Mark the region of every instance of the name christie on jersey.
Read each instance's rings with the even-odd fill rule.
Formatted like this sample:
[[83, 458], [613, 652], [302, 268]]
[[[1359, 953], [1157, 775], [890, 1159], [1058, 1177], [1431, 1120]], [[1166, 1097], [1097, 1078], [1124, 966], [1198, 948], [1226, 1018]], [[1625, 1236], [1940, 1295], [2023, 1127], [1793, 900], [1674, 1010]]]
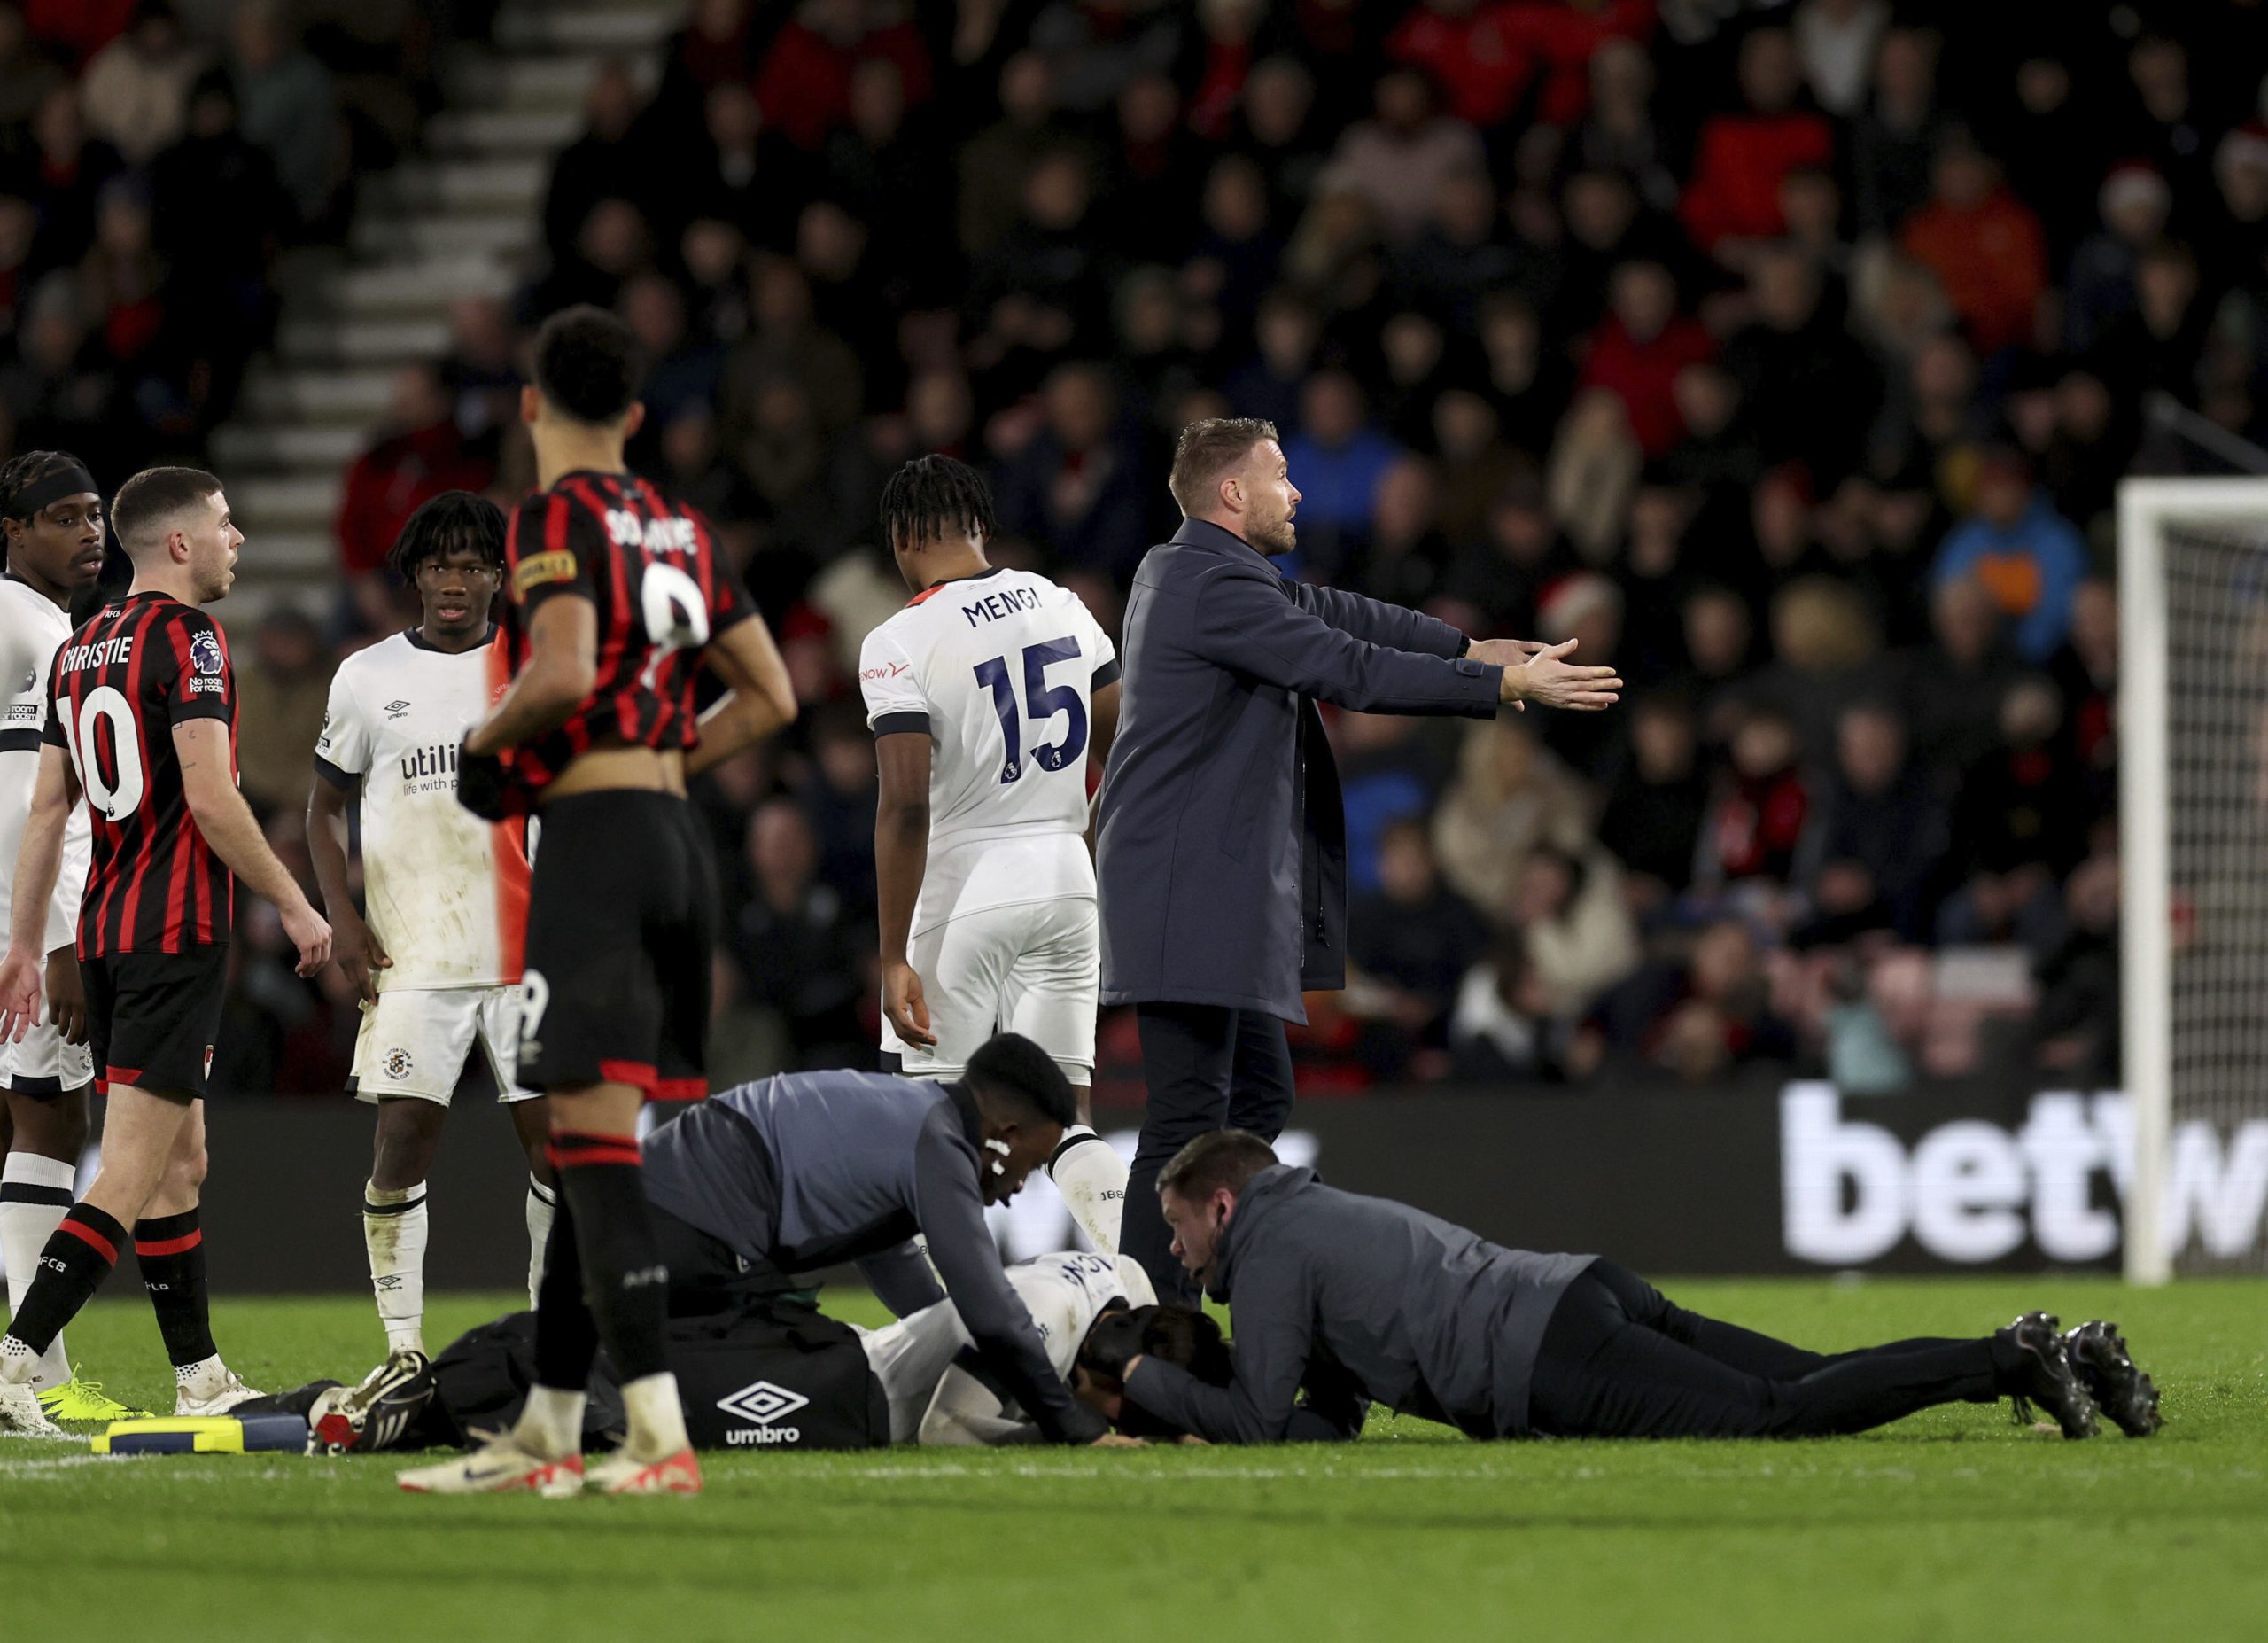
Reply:
[[132, 634], [112, 637], [94, 643], [69, 646], [63, 650], [62, 671], [70, 672], [103, 667], [114, 663], [121, 666], [129, 662], [135, 637]]

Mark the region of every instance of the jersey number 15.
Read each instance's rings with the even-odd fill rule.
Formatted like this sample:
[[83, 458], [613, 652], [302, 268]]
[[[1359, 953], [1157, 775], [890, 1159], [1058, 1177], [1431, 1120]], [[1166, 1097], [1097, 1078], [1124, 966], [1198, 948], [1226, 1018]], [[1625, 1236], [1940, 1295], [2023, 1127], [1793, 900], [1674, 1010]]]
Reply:
[[[1031, 749], [1031, 759], [1045, 771], [1059, 771], [1084, 753], [1089, 736], [1085, 704], [1075, 685], [1049, 685], [1045, 674], [1048, 666], [1079, 659], [1082, 651], [1076, 638], [1067, 637], [1028, 645], [1021, 653], [1024, 699], [1035, 725], [1045, 725], [1060, 712], [1067, 718], [1066, 734], [1060, 743], [1039, 743]], [[1005, 755], [999, 782], [1004, 784], [1015, 783], [1023, 773], [1019, 705], [1005, 656], [989, 659], [972, 669], [978, 683], [989, 689], [1004, 734]]]

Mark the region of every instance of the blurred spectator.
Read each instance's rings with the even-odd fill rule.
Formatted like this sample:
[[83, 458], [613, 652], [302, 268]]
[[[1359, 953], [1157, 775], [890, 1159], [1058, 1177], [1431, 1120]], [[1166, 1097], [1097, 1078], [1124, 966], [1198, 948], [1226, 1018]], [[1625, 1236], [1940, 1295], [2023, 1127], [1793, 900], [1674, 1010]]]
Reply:
[[876, 769], [873, 741], [857, 702], [828, 704], [813, 714], [810, 728], [811, 767], [795, 789], [795, 796], [819, 849], [818, 876], [837, 894], [847, 915], [869, 917], [875, 905], [874, 834]]
[[[734, 224], [751, 245], [780, 252], [792, 248], [800, 212], [814, 188], [810, 162], [765, 127], [763, 112], [744, 84], [726, 81], [709, 89], [702, 103], [703, 119], [698, 136], [686, 144], [676, 213], [661, 216], [656, 225], [664, 238], [675, 240], [692, 222], [706, 218]], [[845, 198], [860, 200], [884, 225], [893, 225], [889, 212], [905, 207], [900, 179], [886, 175], [890, 164], [876, 155], [872, 167], [857, 175], [834, 178]], [[905, 226], [917, 234], [929, 224], [926, 208]], [[903, 118], [903, 108], [891, 87], [889, 118]], [[633, 140], [628, 160], [634, 168], [644, 160]], [[857, 138], [845, 138], [845, 152], [859, 152]], [[651, 190], [640, 189], [634, 197], [651, 199]], [[888, 74], [886, 61], [874, 66]]]
[[2037, 1072], [2060, 1087], [2115, 1087], [2122, 1077], [2119, 917], [2120, 885], [2118, 863], [2114, 856], [2096, 853], [2072, 871], [2065, 893], [2065, 931], [2034, 969], [2041, 996], [2031, 1023], [2032, 1062]]
[[1043, 393], [1044, 426], [1001, 473], [998, 502], [1002, 533], [1032, 538], [1061, 563], [1101, 570], [1123, 582], [1150, 544], [1146, 526], [1146, 479], [1137, 448], [1124, 437], [1115, 390], [1104, 369], [1094, 364], [1068, 363], [1050, 373]]
[[1793, 19], [1792, 31], [1808, 86], [1819, 106], [1831, 115], [1848, 118], [1860, 107], [1875, 64], [1876, 46], [1891, 19], [1891, 8], [1885, 0], [1801, 0]]
[[17, 4], [0, 4], [0, 128], [13, 131], [26, 125], [51, 92], [66, 81], [63, 69], [44, 53], [28, 33], [22, 7]]
[[1634, 906], [1651, 914], [1686, 890], [1691, 880], [1697, 845], [1708, 807], [1710, 787], [1700, 763], [1696, 724], [1689, 704], [1680, 695], [1659, 691], [1632, 702], [1628, 750], [1602, 806], [1597, 841], [1623, 864], [1626, 886]]
[[1596, 564], [1609, 556], [1621, 533], [1642, 469], [1643, 452], [1633, 434], [1625, 405], [1618, 395], [1604, 386], [1582, 391], [1562, 424], [1547, 461], [1544, 484], [1552, 515], [1581, 558]]
[[1241, 338], [1249, 331], [1284, 253], [1282, 240], [1270, 225], [1266, 176], [1248, 158], [1232, 153], [1218, 160], [1207, 175], [1200, 209], [1201, 221], [1192, 257], [1180, 272], [1184, 291], [1192, 300], [1209, 304], [1218, 319], [1223, 336]]
[[267, 152], [304, 222], [321, 216], [335, 185], [333, 165], [337, 119], [331, 80], [328, 71], [299, 44], [283, 0], [237, 0], [231, 32], [232, 60], [245, 136]]
[[1337, 755], [1347, 829], [1347, 870], [1350, 892], [1358, 897], [1379, 890], [1381, 839], [1394, 823], [1427, 815], [1441, 786], [1443, 773], [1420, 720], [1402, 715], [1341, 712], [1332, 714], [1327, 727]]
[[2117, 774], [2116, 713], [2119, 668], [2117, 596], [2114, 582], [2099, 577], [2084, 581], [2075, 592], [2070, 626], [2065, 646], [2051, 662], [2050, 673], [2062, 694], [2063, 732], [2073, 764], [2088, 783], [2093, 810], [2101, 813], [2114, 807]]
[[1448, 1030], [1454, 1077], [1469, 1082], [1491, 1083], [1506, 1079], [1555, 1081], [1565, 1074], [1573, 1043], [1563, 1023], [1554, 1020], [1520, 931], [1498, 932], [1487, 961], [1467, 972], [1459, 987]]
[[1828, 978], [1829, 1001], [1825, 1014], [1825, 1055], [1828, 1075], [1840, 1094], [1891, 1094], [1906, 1089], [1915, 1078], [1912, 1060], [1893, 1033], [1883, 1012], [1868, 992], [1868, 971], [1855, 955], [1845, 954], [1834, 963]]
[[1327, 369], [1309, 377], [1301, 397], [1300, 428], [1282, 441], [1293, 483], [1302, 495], [1299, 510], [1301, 561], [1309, 567], [1334, 567], [1343, 564], [1366, 535], [1379, 481], [1401, 455], [1389, 438], [1369, 421], [1362, 391], [1349, 374]]
[[94, 56], [82, 85], [89, 129], [114, 146], [130, 165], [143, 166], [183, 135], [190, 83], [205, 65], [205, 54], [190, 42], [169, 0], [138, 0], [129, 29]]
[[1800, 746], [1793, 721], [1777, 708], [1759, 705], [1745, 711], [1731, 739], [1729, 768], [1721, 775], [1705, 822], [1695, 876], [1697, 888], [1715, 892], [1752, 879], [1768, 887], [1788, 884], [1812, 806], [1809, 790], [1798, 767]]
[[1367, 201], [1390, 242], [1408, 241], [1438, 215], [1451, 180], [1485, 165], [1480, 141], [1470, 124], [1436, 110], [1433, 82], [1416, 69], [1390, 68], [1375, 82], [1372, 116], [1348, 130], [1333, 154], [1332, 169]]
[[280, 604], [262, 615], [249, 665], [237, 669], [238, 708], [244, 723], [258, 732], [242, 738], [239, 751], [240, 788], [258, 814], [298, 814], [306, 805], [316, 740], [324, 721], [332, 666], [317, 624], [296, 607]]
[[2079, 245], [2064, 286], [2064, 343], [2070, 353], [2083, 355], [2096, 344], [2108, 325], [2136, 307], [2136, 272], [2141, 254], [2163, 234], [2171, 208], [2171, 193], [2161, 175], [2148, 166], [2132, 162], [2115, 167], [2103, 182], [2100, 194], [2101, 230]]
[[116, 149], [88, 133], [76, 85], [57, 85], [40, 101], [30, 123], [31, 151], [21, 163], [21, 191], [37, 211], [40, 224], [35, 243], [35, 261], [43, 269], [76, 262], [93, 240], [95, 204], [104, 187], [125, 168]]
[[1910, 943], [1928, 941], [1942, 867], [1952, 845], [1948, 813], [1936, 780], [1911, 755], [1905, 727], [1893, 705], [1868, 700], [1845, 710], [1837, 725], [1836, 759], [1800, 845], [1796, 876], [1814, 909], [1814, 939], [1842, 940], [1870, 928], [1888, 928]]
[[1045, 153], [1062, 142], [1062, 132], [1052, 121], [1053, 90], [1048, 60], [1040, 52], [1027, 51], [1012, 54], [1001, 66], [997, 92], [1001, 118], [978, 132], [959, 151], [959, 234], [961, 249], [973, 261], [995, 249], [1017, 221], [1028, 173]]
[[1746, 924], [1728, 918], [1707, 925], [1696, 935], [1687, 959], [1658, 961], [1638, 972], [1601, 1002], [1596, 1014], [1610, 1047], [1627, 1057], [1685, 1084], [1705, 1084], [1723, 1078], [1752, 1063], [1789, 1061], [1796, 1049], [1793, 1030], [1771, 1008], [1768, 987], [1755, 939]]
[[2059, 742], [2062, 705], [2051, 682], [2031, 674], [2009, 686], [1999, 705], [2002, 744], [1962, 774], [1953, 822], [1964, 887], [1946, 906], [1939, 920], [1939, 939], [1959, 942], [2016, 938], [2039, 947], [2054, 930], [2058, 882], [2085, 854], [2091, 820], [2082, 784]]
[[494, 478], [493, 464], [472, 451], [454, 420], [454, 405], [438, 369], [430, 363], [403, 367], [395, 376], [388, 419], [377, 440], [346, 470], [336, 525], [346, 603], [341, 616], [353, 629], [383, 634], [397, 618], [395, 590], [384, 566], [384, 558], [410, 515], [424, 502], [449, 489], [485, 491]]
[[1932, 160], [1947, 130], [1935, 97], [1936, 41], [1912, 28], [1891, 28], [1882, 35], [1872, 62], [1872, 97], [1852, 122], [1850, 143], [1855, 226], [1861, 234], [1876, 237], [1896, 236], [1907, 222], [1930, 197]]
[[1677, 291], [1669, 271], [1657, 262], [1627, 262], [1612, 273], [1609, 311], [1591, 342], [1581, 370], [1582, 386], [1605, 388], [1622, 401], [1632, 433], [1646, 457], [1661, 456], [1675, 444], [1682, 432], [1674, 393], [1674, 381], [1683, 369], [1713, 356], [1716, 347], [1698, 322], [1679, 313]]
[[1490, 635], [1533, 637], [1536, 629], [1536, 607], [1547, 584], [1575, 564], [1560, 538], [1540, 483], [1531, 475], [1516, 475], [1489, 509], [1482, 540], [1456, 548], [1443, 584], [1446, 595], [1477, 611]]
[[2078, 533], [2054, 510], [2049, 498], [2034, 487], [2029, 465], [2019, 453], [2002, 448], [1988, 455], [1978, 474], [1976, 514], [1953, 530], [1940, 547], [1930, 572], [1934, 586], [1973, 579], [1985, 589], [2008, 623], [2015, 649], [2030, 661], [2045, 662], [2061, 644], [2068, 628], [2073, 594], [2086, 569], [2085, 549]]
[[1648, 210], [1659, 213], [1675, 209], [1679, 183], [1667, 165], [1653, 106], [1658, 82], [1654, 64], [1635, 40], [1617, 38], [1603, 42], [1589, 60], [1589, 108], [1566, 138], [1565, 162], [1575, 169], [1619, 173]]
[[1313, 362], [1320, 335], [1320, 323], [1310, 305], [1294, 292], [1279, 288], [1264, 296], [1256, 313], [1256, 356], [1230, 376], [1223, 388], [1235, 413], [1273, 422], [1280, 430], [1296, 427], [1300, 404], [1300, 389]]
[[639, 192], [645, 154], [633, 132], [641, 99], [628, 65], [613, 59], [601, 64], [584, 97], [584, 131], [555, 158], [541, 210], [545, 241], [555, 261], [569, 258], [593, 210], [602, 199], [633, 198]]
[[839, 892], [819, 878], [819, 848], [803, 811], [791, 799], [773, 798], [758, 805], [748, 827], [747, 855], [753, 892], [727, 937], [752, 1003], [773, 1011], [783, 1020], [790, 1046], [790, 1069], [873, 1065], [876, 1055], [860, 1011], [874, 938], [870, 926], [862, 933], [848, 915]]
[[1828, 167], [1835, 157], [1832, 128], [1817, 113], [1798, 106], [1803, 69], [1792, 39], [1783, 27], [1757, 27], [1741, 41], [1737, 80], [1744, 105], [1738, 112], [1716, 114], [1700, 127], [1692, 172], [1680, 206], [1681, 216], [1697, 245], [1724, 261], [1736, 260], [1747, 241], [1775, 237], [1783, 230], [1779, 189], [1784, 174], [1798, 167]]
[[1904, 658], [1904, 697], [1914, 745], [1923, 759], [1937, 768], [1958, 772], [1981, 759], [1997, 739], [2000, 701], [2020, 672], [2020, 664], [2000, 641], [2000, 617], [1992, 596], [1975, 578], [1959, 578], [1938, 584], [1931, 599], [1931, 641]]
[[1507, 715], [1470, 726], [1464, 734], [1457, 773], [1433, 813], [1433, 838], [1441, 870], [1450, 887], [1476, 907], [1496, 908], [1509, 905], [1529, 853], [1545, 845], [1578, 852], [1589, 841], [1589, 807], [1578, 783], [1524, 721], [1525, 716]]
[[877, 21], [863, 0], [802, 0], [765, 56], [752, 90], [770, 121], [803, 152], [816, 152], [828, 133], [848, 122], [852, 82], [860, 63], [880, 58], [897, 68], [905, 104], [912, 106], [928, 99], [932, 87], [931, 66], [920, 31], [902, 18]]
[[2001, 183], [1994, 162], [1965, 140], [1950, 137], [1941, 144], [1933, 163], [1931, 203], [1908, 216], [1899, 236], [1902, 250], [1932, 271], [1978, 353], [1990, 354], [2021, 340], [2031, 331], [2036, 307], [2047, 284], [2045, 242], [2038, 218]]
[[1551, 1015], [1571, 1018], [1638, 968], [1643, 954], [1619, 868], [1612, 856], [1595, 847], [1575, 853], [1546, 845], [1530, 852], [1521, 868], [1511, 903], [1502, 910], [1506, 923], [1524, 931], [1532, 973]]
[[1408, 1047], [1440, 1047], [1444, 1042], [1447, 1019], [1464, 975], [1482, 952], [1487, 938], [1487, 929], [1473, 910], [1441, 883], [1424, 820], [1410, 817], [1388, 824], [1379, 842], [1377, 890], [1353, 901], [1349, 914], [1348, 955], [1355, 973], [1350, 984], [1381, 989], [1386, 995], [1363, 1012], [1381, 1020]]
[[[656, 272], [638, 275], [625, 283], [618, 302], [619, 313], [638, 343], [646, 372], [640, 394], [655, 441], [664, 425], [687, 410], [707, 408], [715, 401], [724, 369], [726, 351], [715, 342], [690, 333], [681, 289], [676, 282]], [[637, 455], [650, 458], [651, 444], [641, 444]]]
[[1726, 341], [1722, 362], [1738, 385], [1765, 462], [1802, 462], [1823, 489], [1856, 466], [1880, 401], [1874, 366], [1837, 316], [1822, 310], [1820, 272], [1791, 248], [1774, 246], [1760, 253], [1750, 265], [1751, 292], [1757, 318]]

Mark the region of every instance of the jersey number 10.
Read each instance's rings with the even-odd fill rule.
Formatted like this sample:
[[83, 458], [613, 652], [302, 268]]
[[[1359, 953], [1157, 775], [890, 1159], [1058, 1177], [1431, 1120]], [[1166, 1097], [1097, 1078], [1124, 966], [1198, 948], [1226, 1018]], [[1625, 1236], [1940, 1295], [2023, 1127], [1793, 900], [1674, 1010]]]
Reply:
[[[1024, 697], [1035, 725], [1043, 725], [1060, 713], [1067, 717], [1067, 732], [1061, 742], [1035, 744], [1030, 756], [1045, 771], [1057, 772], [1084, 753], [1089, 736], [1085, 705], [1075, 685], [1048, 685], [1045, 670], [1051, 665], [1079, 659], [1082, 651], [1076, 638], [1067, 637], [1026, 646], [1021, 653]], [[1002, 785], [1017, 782], [1023, 771], [1019, 705], [1005, 657], [996, 657], [974, 666], [976, 681], [990, 689], [1004, 735], [1005, 758], [999, 780]]]
[[[75, 724], [70, 697], [58, 694], [55, 705], [67, 744], [77, 766], [82, 787], [92, 807], [113, 823], [136, 812], [145, 794], [142, 755], [132, 706], [121, 690], [105, 683], [85, 693], [82, 715]], [[106, 722], [110, 727], [116, 783], [113, 786], [103, 772], [97, 747], [97, 727]]]

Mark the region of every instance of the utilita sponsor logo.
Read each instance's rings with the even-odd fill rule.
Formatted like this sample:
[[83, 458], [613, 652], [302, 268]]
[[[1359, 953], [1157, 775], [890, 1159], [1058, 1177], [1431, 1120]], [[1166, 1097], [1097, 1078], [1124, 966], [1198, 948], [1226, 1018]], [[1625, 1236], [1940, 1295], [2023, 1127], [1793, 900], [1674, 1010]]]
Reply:
[[[2132, 1182], [2133, 1125], [2124, 1094], [2045, 1093], [2033, 1097], [2019, 1130], [1980, 1119], [1961, 1119], [1932, 1128], [1910, 1145], [1880, 1125], [1848, 1117], [1832, 1085], [1807, 1082], [1786, 1086], [1780, 1102], [1784, 1243], [1799, 1259], [1836, 1266], [1860, 1265], [1891, 1252], [1908, 1234], [1923, 1250], [1951, 1263], [1984, 1263], [2007, 1256], [2030, 1239], [2049, 1261], [2077, 1263], [2106, 1259], [2121, 1246], [2120, 1216], [2096, 1189], [2101, 1177], [2122, 1208]], [[2256, 1247], [2268, 1208], [2268, 1120], [2248, 1121], [2225, 1137], [2210, 1123], [2191, 1119], [2173, 1127], [2163, 1222], [2167, 1247], [2179, 1255], [2194, 1243], [2209, 1257], [2234, 1258]]]
[[761, 1379], [717, 1401], [721, 1411], [757, 1423], [751, 1427], [729, 1429], [726, 1435], [727, 1446], [794, 1444], [800, 1441], [800, 1428], [774, 1424], [809, 1404], [805, 1396]]

